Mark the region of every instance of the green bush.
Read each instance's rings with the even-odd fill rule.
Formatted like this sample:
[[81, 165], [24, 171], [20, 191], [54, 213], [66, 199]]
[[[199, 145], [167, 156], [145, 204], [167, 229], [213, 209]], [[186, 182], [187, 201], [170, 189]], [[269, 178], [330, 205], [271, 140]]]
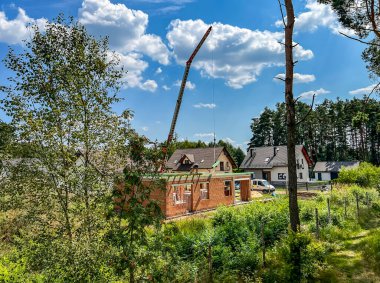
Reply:
[[292, 255], [291, 250], [297, 245], [301, 251], [301, 271], [302, 281], [306, 280], [311, 283], [318, 275], [318, 273], [326, 267], [326, 258], [330, 249], [325, 243], [317, 241], [308, 233], [298, 233], [296, 234], [291, 234], [286, 237], [274, 247], [270, 262], [268, 264], [269, 268], [261, 275], [264, 282], [294, 282], [295, 278], [294, 277], [295, 271], [292, 262]]
[[340, 171], [339, 176], [337, 180], [338, 183], [351, 184], [356, 184], [363, 187], [370, 187], [380, 189], [380, 167], [378, 167], [369, 163], [364, 162], [360, 163], [359, 167], [350, 169], [348, 168], [344, 168]]

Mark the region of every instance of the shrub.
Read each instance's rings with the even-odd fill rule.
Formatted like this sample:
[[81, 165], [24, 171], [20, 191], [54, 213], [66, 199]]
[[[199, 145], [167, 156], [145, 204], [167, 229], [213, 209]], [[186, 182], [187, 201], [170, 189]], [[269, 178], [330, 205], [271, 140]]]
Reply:
[[339, 172], [339, 177], [336, 181], [340, 183], [351, 184], [356, 184], [363, 187], [370, 187], [380, 189], [380, 167], [378, 167], [369, 163], [364, 162], [359, 164], [359, 168], [348, 169], [350, 168], [344, 168]]
[[276, 248], [280, 263], [278, 272], [276, 272], [279, 278], [272, 278], [271, 280], [275, 279], [276, 282], [292, 282], [294, 272], [294, 268], [291, 264], [292, 260], [292, 255], [291, 253], [292, 247], [297, 246], [301, 248], [301, 273], [303, 278], [309, 281], [314, 279], [318, 274], [322, 270], [326, 267], [326, 259], [329, 249], [327, 245], [322, 242], [317, 241], [312, 238], [310, 234], [306, 233], [298, 233], [296, 234], [291, 234], [282, 241]]

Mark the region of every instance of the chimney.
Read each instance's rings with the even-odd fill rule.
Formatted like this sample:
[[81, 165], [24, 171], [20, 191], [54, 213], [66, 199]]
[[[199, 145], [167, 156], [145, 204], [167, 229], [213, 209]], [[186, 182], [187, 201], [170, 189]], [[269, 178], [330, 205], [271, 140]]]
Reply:
[[279, 148], [275, 147], [274, 148], [273, 156], [276, 156], [278, 151], [279, 151]]

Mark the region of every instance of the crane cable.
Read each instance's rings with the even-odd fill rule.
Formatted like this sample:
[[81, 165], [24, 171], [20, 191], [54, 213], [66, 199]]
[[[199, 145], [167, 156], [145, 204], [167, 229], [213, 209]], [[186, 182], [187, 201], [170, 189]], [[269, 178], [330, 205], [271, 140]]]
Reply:
[[216, 108], [215, 101], [215, 84], [214, 65], [214, 49], [212, 49], [212, 88], [212, 103], [213, 109], [212, 107], [213, 123], [213, 138], [214, 156], [214, 165], [216, 161], [216, 141], [215, 118], [215, 106]]

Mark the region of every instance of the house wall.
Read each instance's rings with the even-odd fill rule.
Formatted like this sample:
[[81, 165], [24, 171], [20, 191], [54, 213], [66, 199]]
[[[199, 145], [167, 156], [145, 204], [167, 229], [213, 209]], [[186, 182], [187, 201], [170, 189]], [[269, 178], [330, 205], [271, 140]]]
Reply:
[[264, 170], [258, 169], [244, 169], [245, 173], [246, 172], [254, 173], [255, 174], [254, 178], [258, 179], [262, 179], [263, 177], [262, 171]]
[[[222, 152], [217, 160], [223, 162], [224, 164], [224, 171], [221, 171], [220, 164], [215, 168], [215, 171], [218, 172], [227, 172], [232, 173], [232, 165], [230, 160], [225, 154], [223, 150]], [[227, 161], [229, 165], [229, 169], [227, 166]]]
[[[167, 181], [166, 190], [167, 191], [159, 190], [152, 192], [151, 198], [159, 201], [162, 210], [166, 217], [170, 217], [178, 215], [182, 215], [190, 212], [199, 211], [216, 208], [221, 205], [232, 205], [235, 201], [234, 176], [215, 176], [209, 177], [201, 176], [187, 177], [171, 178]], [[180, 186], [184, 187], [186, 184], [191, 185], [191, 193], [190, 198], [187, 199], [187, 202], [175, 202], [173, 196], [176, 186]], [[248, 173], [246, 176], [242, 176], [247, 180], [240, 181], [241, 195], [243, 201], [247, 201], [251, 200], [251, 195], [249, 175]], [[209, 193], [209, 199], [201, 199], [201, 183], [208, 183]], [[230, 182], [230, 193], [227, 197], [225, 193], [225, 180]]]
[[[271, 181], [274, 182], [284, 182], [288, 181], [288, 167], [286, 166], [276, 166], [270, 169], [245, 169], [246, 172], [254, 172], [255, 174], [255, 178], [258, 179], [263, 179], [263, 175], [262, 173], [263, 171], [267, 171], [271, 172]], [[300, 165], [300, 166], [297, 170], [297, 178], [298, 182], [305, 182], [309, 181], [309, 175], [308, 164], [306, 159], [301, 151], [297, 151], [296, 154], [296, 161], [297, 159]], [[286, 180], [281, 179], [277, 178], [279, 173], [285, 173], [286, 179]], [[302, 178], [299, 178], [299, 173], [302, 173]]]
[[241, 201], [250, 201], [252, 199], [251, 192], [251, 180], [242, 180], [241, 182], [240, 180], [240, 185]]
[[[211, 173], [209, 174], [215, 173], [219, 173], [223, 172], [228, 173], [232, 173], [233, 171], [231, 161], [225, 153], [223, 150], [215, 162], [219, 161], [224, 163], [224, 169], [222, 172], [220, 169], [220, 163], [214, 168], [198, 168], [197, 171], [199, 173]], [[167, 169], [167, 172], [172, 173], [179, 172], [173, 169]], [[202, 167], [202, 163], [200, 163], [199, 166]], [[194, 169], [190, 172], [195, 172]], [[227, 168], [227, 164], [228, 162], [229, 166]]]
[[[200, 182], [194, 184], [193, 197], [193, 211], [196, 211], [208, 209], [215, 208], [221, 205], [230, 205], [234, 203], [234, 195], [235, 195], [233, 177], [225, 177], [223, 178], [211, 178], [207, 181], [209, 181], [209, 199], [201, 199], [200, 186]], [[230, 181], [231, 186], [230, 195], [225, 197], [224, 187], [225, 181]]]
[[321, 181], [327, 181], [331, 180], [331, 174], [328, 172], [319, 172], [315, 172], [315, 180], [319, 181], [317, 180], [320, 180], [318, 178], [318, 174], [320, 173], [321, 175]]

